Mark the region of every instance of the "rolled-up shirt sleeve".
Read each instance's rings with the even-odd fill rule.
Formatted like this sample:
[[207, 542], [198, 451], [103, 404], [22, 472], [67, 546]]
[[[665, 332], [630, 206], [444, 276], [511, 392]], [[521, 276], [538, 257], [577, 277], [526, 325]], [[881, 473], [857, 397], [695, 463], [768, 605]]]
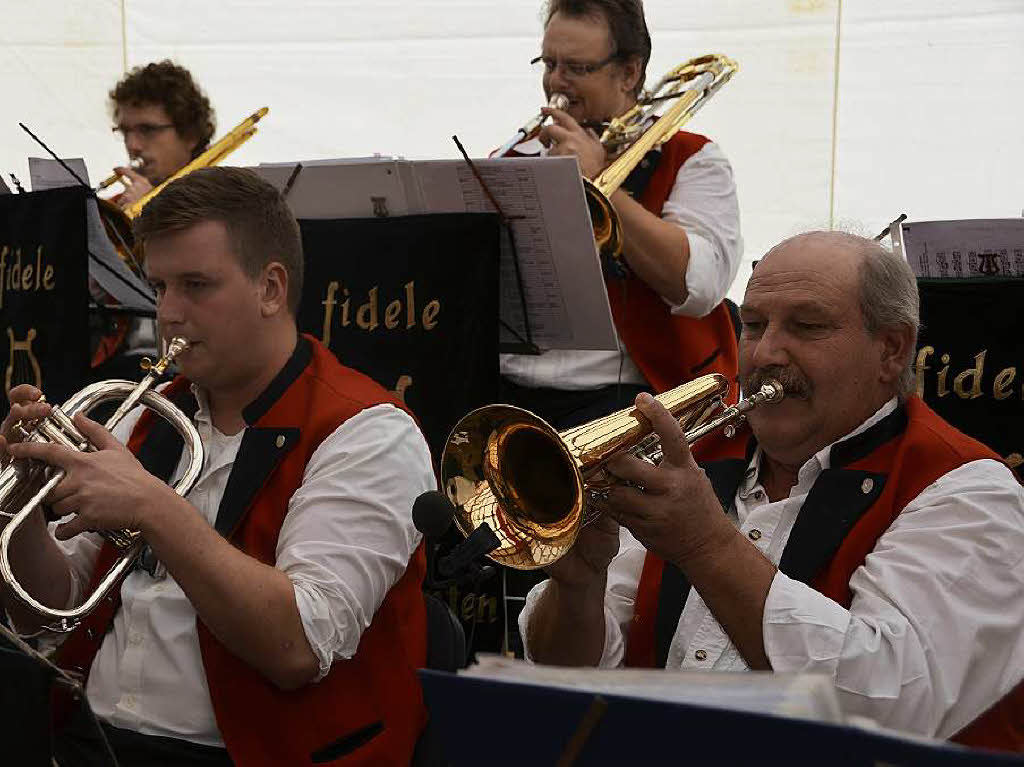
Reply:
[[352, 658], [362, 635], [393, 585], [401, 578], [421, 537], [412, 523], [411, 508], [418, 494], [436, 488], [428, 447], [410, 415], [390, 405], [380, 405], [365, 410], [344, 422], [315, 451], [306, 468], [302, 486], [292, 496], [278, 541], [276, 565], [293, 581], [297, 606], [306, 636], [320, 663], [320, 679], [327, 674], [334, 660]]
[[[625, 527], [620, 527], [620, 543], [618, 552], [609, 565], [604, 604], [605, 636], [603, 651], [597, 667], [612, 668], [622, 665], [629, 628], [632, 621], [637, 590], [644, 562], [646, 551]], [[525, 605], [519, 616], [519, 626], [524, 645], [525, 660], [534, 661], [529, 646], [527, 627], [537, 603], [547, 587], [549, 581], [543, 581], [528, 592]]]
[[833, 675], [844, 709], [910, 732], [949, 738], [1009, 692], [1024, 673], [1024, 492], [1003, 465], [988, 460], [969, 463], [937, 480], [905, 508], [850, 580], [853, 598], [849, 610], [811, 588], [777, 572], [764, 608], [763, 635], [766, 652], [775, 672], [823, 672]]
[[723, 300], [738, 271], [743, 249], [736, 185], [730, 163], [716, 143], [707, 143], [684, 163], [678, 172], [671, 192], [663, 207], [662, 218], [677, 224], [685, 230], [689, 245], [689, 261], [685, 276], [688, 295], [683, 303], [672, 306], [672, 313], [695, 317], [705, 316]]

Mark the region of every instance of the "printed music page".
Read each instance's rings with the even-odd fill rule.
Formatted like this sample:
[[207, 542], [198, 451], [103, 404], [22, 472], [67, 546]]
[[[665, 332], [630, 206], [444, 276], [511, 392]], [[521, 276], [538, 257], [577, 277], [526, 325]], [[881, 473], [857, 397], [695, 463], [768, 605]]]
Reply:
[[[90, 255], [89, 276], [108, 294], [124, 307], [145, 312], [155, 311], [155, 295], [150, 285], [128, 267], [119, 255], [106, 230], [96, 200], [91, 198], [86, 200], [87, 234], [87, 247]], [[52, 159], [29, 157], [29, 163], [31, 184], [33, 192], [81, 184], [60, 163]], [[85, 163], [80, 157], [63, 160], [88, 185], [89, 179]]]
[[[366, 218], [406, 215], [411, 212], [405, 200], [405, 193], [395, 160], [382, 157], [283, 163], [270, 163], [250, 168], [265, 180], [282, 191], [291, 182], [286, 199], [294, 215], [300, 219]], [[293, 177], [293, 173], [300, 164], [299, 172]]]
[[685, 703], [809, 719], [823, 722], [840, 723], [845, 720], [833, 682], [828, 675], [760, 672], [667, 672], [663, 669], [624, 669], [573, 668], [539, 665], [498, 655], [478, 654], [478, 662], [458, 674], [504, 682], [547, 686], [678, 703]]
[[[500, 319], [526, 338], [519, 287], [521, 277], [533, 342], [542, 349], [617, 350], [614, 328], [581, 180], [574, 157], [549, 158], [511, 158], [473, 161], [513, 228], [519, 264], [519, 277], [508, 238], [503, 235], [500, 273], [501, 289]], [[411, 212], [437, 213], [456, 212], [494, 212], [494, 208], [469, 166], [463, 160], [410, 162], [412, 172], [405, 179], [415, 186], [407, 191]], [[503, 326], [500, 341], [510, 343], [520, 340]]]
[[919, 278], [959, 279], [993, 277], [1012, 278], [1024, 277], [1024, 218], [913, 222], [901, 224], [902, 252], [916, 274]]

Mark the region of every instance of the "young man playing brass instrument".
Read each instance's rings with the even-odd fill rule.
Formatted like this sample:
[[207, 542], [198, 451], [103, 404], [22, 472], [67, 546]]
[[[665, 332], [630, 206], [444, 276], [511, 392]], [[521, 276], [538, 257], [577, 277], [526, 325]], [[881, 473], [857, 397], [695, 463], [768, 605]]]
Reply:
[[[122, 764], [298, 765], [315, 763], [378, 764], [407, 763], [426, 717], [415, 669], [426, 660], [425, 615], [421, 586], [425, 562], [410, 512], [414, 498], [435, 485], [427, 446], [410, 414], [368, 377], [340, 365], [325, 346], [296, 330], [295, 314], [301, 293], [303, 265], [298, 226], [278, 191], [245, 169], [207, 167], [173, 182], [145, 210], [136, 224], [146, 251], [146, 271], [158, 297], [158, 321], [162, 337], [183, 336], [191, 345], [178, 357], [181, 373], [162, 393], [193, 418], [207, 455], [198, 483], [184, 500], [146, 468], [180, 471], [186, 456], [148, 415], [126, 418], [113, 434], [79, 414], [74, 422], [99, 451], [79, 454], [56, 445], [15, 443], [17, 420], [43, 417], [50, 406], [35, 403], [41, 393], [25, 385], [12, 391], [12, 412], [3, 425], [4, 452], [58, 466], [68, 473], [48, 499], [55, 516], [66, 517], [51, 537], [41, 515], [15, 539], [14, 568], [19, 580], [40, 602], [57, 607], [76, 605], [105, 571], [109, 544], [90, 530], [139, 529], [157, 561], [131, 572], [114, 592], [119, 607], [105, 622], [94, 613], [61, 645], [57, 662], [87, 675], [87, 697]], [[80, 713], [58, 735], [56, 750], [60, 764], [106, 764], [91, 724]], [[39, 620], [4, 590], [6, 606], [17, 628], [30, 631]]]
[[[680, 131], [642, 162], [610, 199], [624, 230], [624, 271], [619, 264], [606, 264], [606, 284], [622, 352], [550, 351], [538, 356], [502, 355], [501, 369], [506, 388], [503, 399], [535, 411], [559, 429], [584, 422], [629, 405], [638, 391], [664, 391], [704, 373], [719, 372], [734, 380], [736, 373], [736, 333], [723, 299], [738, 270], [742, 249], [736, 192], [730, 165], [717, 145], [701, 135]], [[549, 0], [541, 49], [537, 60], [546, 101], [558, 92], [568, 98], [566, 109], [542, 108], [552, 121], [536, 138], [515, 146], [512, 155], [576, 156], [583, 176], [592, 180], [612, 161], [591, 126], [619, 116], [635, 105], [644, 85], [651, 44], [640, 0]]]
[[130, 161], [128, 165], [116, 167], [109, 183], [122, 182], [126, 189], [114, 199], [122, 207], [135, 202], [190, 162], [208, 147], [215, 131], [215, 114], [206, 95], [201, 91], [188, 70], [167, 60], [134, 68], [109, 92], [110, 106], [114, 121], [114, 131], [121, 134]]
[[557, 665], [658, 666], [675, 671], [755, 669], [829, 674], [846, 712], [872, 718], [886, 727], [993, 748], [1024, 750], [1024, 490], [996, 454], [939, 419], [913, 392], [912, 364], [919, 320], [917, 287], [908, 263], [869, 240], [839, 233], [817, 232], [790, 238], [771, 250], [754, 270], [741, 308], [740, 373], [747, 395], [771, 377], [784, 384], [785, 399], [749, 412], [751, 436], [745, 457], [697, 466], [674, 418], [647, 394], [635, 402], [661, 439], [665, 460], [657, 467], [620, 455], [607, 468], [630, 485], [611, 490], [602, 520], [584, 528], [571, 551], [549, 568], [550, 580], [532, 591], [520, 619], [532, 659]]

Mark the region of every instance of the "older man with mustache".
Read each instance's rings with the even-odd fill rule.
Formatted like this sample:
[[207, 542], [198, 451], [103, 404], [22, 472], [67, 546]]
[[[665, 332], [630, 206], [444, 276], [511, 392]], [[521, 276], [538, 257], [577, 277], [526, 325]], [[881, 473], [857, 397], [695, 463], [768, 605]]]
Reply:
[[571, 553], [550, 568], [550, 579], [533, 590], [520, 620], [532, 660], [565, 665], [656, 665], [675, 670], [767, 670], [829, 673], [847, 711], [870, 717], [889, 727], [990, 747], [1020, 750], [1024, 742], [1021, 714], [1024, 709], [1024, 491], [996, 454], [943, 422], [914, 394], [911, 367], [919, 316], [915, 279], [906, 263], [869, 240], [840, 233], [812, 232], [786, 240], [768, 253], [752, 274], [741, 310], [740, 371], [745, 391], [754, 391], [767, 378], [779, 379], [787, 392], [782, 402], [752, 411], [745, 457], [697, 466], [674, 418], [649, 395], [639, 395], [635, 404], [662, 438], [665, 459], [658, 468], [623, 455], [608, 468], [633, 484], [612, 491], [603, 520], [585, 528]]

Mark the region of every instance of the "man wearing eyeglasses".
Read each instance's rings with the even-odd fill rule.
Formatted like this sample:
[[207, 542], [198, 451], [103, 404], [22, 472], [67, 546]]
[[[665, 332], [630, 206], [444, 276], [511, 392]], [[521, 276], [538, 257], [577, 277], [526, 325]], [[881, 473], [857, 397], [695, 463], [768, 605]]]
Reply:
[[121, 134], [131, 163], [114, 169], [124, 180], [125, 190], [115, 200], [123, 207], [134, 202], [182, 168], [207, 148], [215, 131], [215, 115], [207, 97], [198, 87], [188, 70], [167, 60], [133, 68], [109, 93], [110, 105], [114, 120], [114, 131]]
[[[630, 405], [639, 391], [663, 391], [700, 375], [718, 371], [735, 380], [737, 367], [736, 332], [723, 299], [737, 271], [742, 249], [737, 198], [731, 168], [721, 150], [705, 137], [681, 131], [642, 161], [621, 189], [610, 196], [624, 231], [624, 264], [605, 263], [606, 284], [622, 351], [549, 351], [538, 356], [502, 355], [501, 366], [506, 398], [541, 414], [561, 429]], [[534, 62], [541, 73], [545, 98], [559, 92], [569, 99], [566, 110], [543, 108], [553, 121], [539, 135], [516, 146], [510, 154], [576, 155], [582, 175], [593, 180], [614, 158], [608, 156], [594, 129], [635, 105], [643, 87], [651, 46], [641, 0], [549, 0], [541, 53]]]

